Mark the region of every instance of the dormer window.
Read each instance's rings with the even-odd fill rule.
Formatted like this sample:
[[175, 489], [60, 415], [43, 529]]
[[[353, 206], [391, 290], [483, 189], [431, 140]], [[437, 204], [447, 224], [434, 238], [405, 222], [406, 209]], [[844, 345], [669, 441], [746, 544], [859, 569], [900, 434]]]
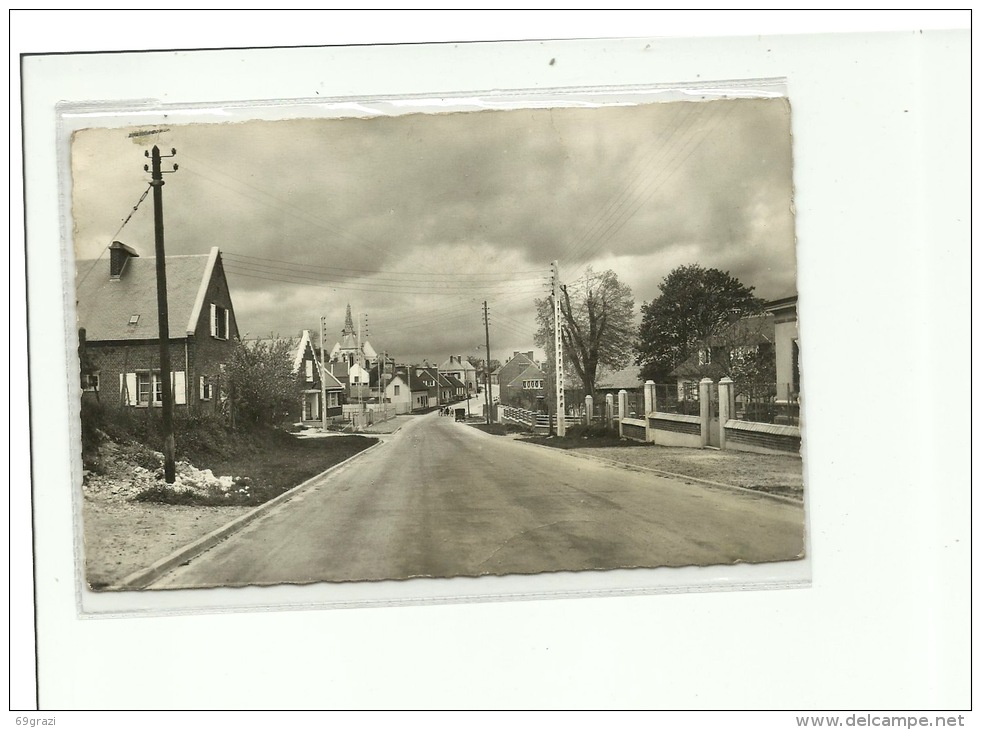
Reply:
[[137, 325], [140, 319], [141, 314], [133, 314], [129, 319], [128, 323], [131, 327]]

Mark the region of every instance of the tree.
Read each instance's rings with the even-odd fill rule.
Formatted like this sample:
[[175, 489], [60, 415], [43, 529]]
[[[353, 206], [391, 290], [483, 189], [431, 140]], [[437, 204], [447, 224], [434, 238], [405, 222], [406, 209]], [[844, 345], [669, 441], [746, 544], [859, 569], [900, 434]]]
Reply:
[[658, 285], [661, 293], [657, 298], [641, 306], [642, 320], [640, 329], [636, 363], [641, 367], [641, 377], [663, 384], [671, 379], [671, 372], [694, 354], [710, 338], [741, 318], [763, 312], [763, 301], [753, 294], [753, 287], [747, 287], [726, 272], [693, 264], [676, 268]]
[[[467, 358], [468, 362], [476, 368], [482, 377], [484, 370], [484, 359], [470, 354]], [[492, 358], [490, 361], [490, 372], [492, 372], [501, 366], [500, 361]]]
[[297, 406], [300, 396], [300, 386], [298, 375], [293, 369], [293, 361], [296, 345], [292, 340], [256, 340], [247, 343], [239, 342], [227, 367], [229, 393], [234, 421], [237, 425], [260, 426], [273, 426], [281, 424]]
[[[588, 269], [580, 280], [563, 288], [560, 297], [562, 320], [561, 333], [564, 357], [572, 366], [571, 370], [581, 381], [584, 396], [594, 394], [598, 368], [603, 367], [618, 370], [631, 363], [634, 353], [634, 299], [630, 287], [619, 280], [615, 272], [608, 270], [598, 274]], [[550, 364], [554, 363], [553, 300], [549, 298], [535, 301], [539, 328], [535, 338], [536, 345], [545, 349]], [[554, 389], [554, 380], [550, 378], [549, 393]], [[549, 368], [550, 373], [554, 373], [554, 366]]]

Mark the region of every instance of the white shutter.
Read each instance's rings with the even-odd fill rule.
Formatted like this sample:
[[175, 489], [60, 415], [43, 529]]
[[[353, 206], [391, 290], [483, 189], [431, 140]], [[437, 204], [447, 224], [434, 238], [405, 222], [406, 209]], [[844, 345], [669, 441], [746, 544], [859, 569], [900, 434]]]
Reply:
[[135, 373], [127, 373], [125, 376], [127, 395], [124, 405], [132, 405], [138, 402], [137, 381], [137, 377]]
[[210, 333], [212, 337], [217, 336], [217, 320], [216, 305], [212, 303], [210, 306]]
[[205, 376], [199, 376], [199, 400], [205, 400]]
[[186, 404], [187, 400], [186, 395], [186, 386], [185, 371], [176, 371], [172, 373], [173, 390], [174, 396], [174, 404], [179, 405]]
[[229, 327], [230, 323], [229, 310], [224, 308], [224, 339], [230, 339], [230, 331]]

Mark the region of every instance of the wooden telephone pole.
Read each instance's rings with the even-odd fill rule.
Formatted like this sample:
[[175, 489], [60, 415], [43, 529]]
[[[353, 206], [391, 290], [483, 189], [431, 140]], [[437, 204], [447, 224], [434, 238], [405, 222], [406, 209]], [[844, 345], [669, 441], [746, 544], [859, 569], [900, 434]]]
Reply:
[[[153, 191], [158, 315], [159, 356], [162, 402], [164, 443], [163, 447], [165, 479], [168, 484], [173, 484], [176, 478], [175, 461], [175, 440], [173, 426], [173, 410], [174, 400], [169, 349], [169, 317], [168, 312], [162, 193], [164, 182], [162, 176], [160, 150], [155, 144], [151, 152], [144, 155], [151, 158], [151, 166], [144, 165], [144, 170], [151, 172], [151, 186]], [[172, 149], [171, 154], [163, 157], [174, 157], [177, 149]], [[172, 170], [166, 173], [176, 172], [178, 168], [175, 163]]]
[[491, 358], [489, 339], [489, 323], [487, 301], [485, 300], [483, 304], [483, 308], [485, 331], [486, 359], [485, 362], [485, 391], [486, 413], [486, 420], [487, 426], [491, 424], [492, 403], [490, 362]]
[[321, 418], [321, 430], [326, 432], [327, 428], [327, 404], [326, 381], [325, 345], [326, 341], [326, 317], [322, 316], [320, 322], [320, 331], [319, 335], [320, 347], [320, 357], [317, 364], [319, 371], [321, 386], [320, 414]]
[[565, 415], [564, 366], [562, 331], [562, 313], [560, 301], [560, 292], [562, 288], [559, 276], [558, 261], [552, 261], [552, 287], [555, 364], [556, 410], [556, 432], [559, 437], [564, 437], [566, 432]]

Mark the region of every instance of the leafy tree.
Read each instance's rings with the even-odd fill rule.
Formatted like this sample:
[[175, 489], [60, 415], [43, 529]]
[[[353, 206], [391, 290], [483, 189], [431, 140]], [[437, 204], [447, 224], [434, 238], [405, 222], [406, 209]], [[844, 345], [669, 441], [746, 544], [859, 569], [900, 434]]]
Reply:
[[[485, 378], [484, 359], [470, 354], [467, 358], [468, 362], [477, 369], [477, 375], [478, 383], [482, 388]], [[500, 361], [492, 358], [490, 361], [488, 375], [493, 372], [501, 366]]]
[[747, 287], [727, 272], [694, 264], [676, 268], [658, 285], [661, 293], [657, 298], [641, 306], [642, 320], [640, 329], [636, 363], [641, 367], [641, 377], [660, 383], [668, 382], [672, 371], [691, 357], [706, 340], [743, 317], [763, 312], [763, 301], [753, 294], [753, 287]]
[[[571, 371], [581, 382], [584, 396], [594, 394], [598, 369], [602, 367], [618, 370], [629, 364], [634, 356], [634, 300], [631, 288], [619, 280], [615, 272], [608, 270], [598, 274], [589, 269], [580, 280], [563, 288], [560, 301], [563, 324], [561, 331], [564, 358], [572, 365]], [[553, 300], [549, 298], [535, 301], [539, 328], [534, 342], [546, 351], [550, 365], [554, 362]], [[554, 387], [554, 381], [550, 378], [549, 394]], [[554, 366], [549, 367], [550, 372], [554, 372]]]
[[297, 406], [300, 396], [300, 384], [297, 373], [293, 372], [293, 361], [296, 345], [293, 340], [257, 340], [246, 342], [239, 342], [227, 367], [229, 394], [234, 422], [238, 426], [273, 426], [281, 424]]

